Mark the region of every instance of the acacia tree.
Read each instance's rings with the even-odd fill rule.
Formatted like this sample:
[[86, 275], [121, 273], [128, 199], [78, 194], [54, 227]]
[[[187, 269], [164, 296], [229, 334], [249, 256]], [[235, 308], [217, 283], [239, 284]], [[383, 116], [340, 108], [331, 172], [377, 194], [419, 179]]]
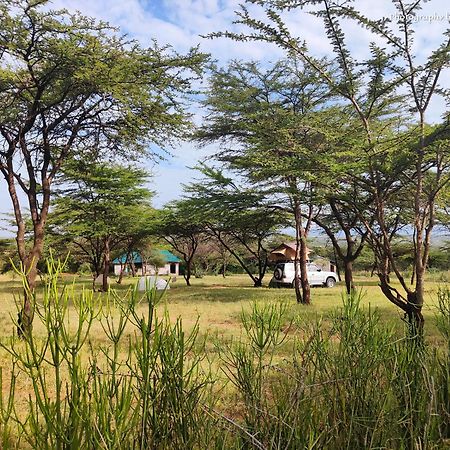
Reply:
[[[239, 40], [257, 40], [274, 43], [301, 60], [317, 74], [351, 108], [365, 139], [359, 145], [360, 156], [364, 156], [364, 170], [358, 171], [360, 186], [373, 196], [375, 219], [371, 225], [362, 210], [360, 217], [377, 249], [376, 255], [377, 273], [382, 291], [389, 300], [404, 311], [415, 331], [423, 329], [424, 280], [435, 220], [436, 199], [449, 178], [448, 152], [445, 148], [438, 154], [427, 144], [426, 115], [433, 97], [446, 92], [439, 85], [443, 69], [448, 66], [450, 59], [450, 38], [448, 30], [440, 46], [429, 55], [425, 63], [421, 64], [414, 53], [414, 27], [419, 23], [415, 19], [421, 8], [422, 1], [408, 3], [403, 0], [392, 0], [396, 13], [395, 21], [386, 17], [378, 20], [368, 18], [347, 2], [337, 2], [333, 0], [248, 0], [244, 2], [262, 8], [262, 18], [257, 18], [244, 5], [239, 12], [237, 22], [251, 28], [251, 33], [236, 34], [228, 32], [216, 33], [210, 36], [225, 36]], [[411, 285], [397, 266], [391, 243], [392, 237], [385, 214], [390, 197], [404, 187], [409, 192], [414, 253], [413, 264], [414, 279]], [[379, 118], [392, 119], [393, 107], [397, 101], [401, 87], [409, 91], [404, 110], [409, 110], [416, 118], [417, 131], [414, 136], [415, 145], [408, 143], [403, 147], [410, 165], [397, 172], [394, 168], [386, 179], [384, 159], [391, 159], [390, 149], [401, 147], [401, 141], [392, 147], [392, 135], [387, 138], [383, 133], [384, 127], [379, 127]], [[292, 34], [282, 17], [283, 12], [300, 9], [321, 19], [324, 26], [324, 31], [334, 50], [336, 69], [332, 72], [324, 61], [315, 57], [308, 51], [307, 43]], [[358, 61], [348, 48], [343, 29], [340, 23], [341, 19], [351, 20], [369, 30], [376, 39], [383, 41], [383, 47], [374, 43], [370, 44], [370, 53], [364, 61]], [[389, 271], [394, 273], [403, 291], [396, 288], [390, 281]], [[434, 183], [426, 182], [431, 177]], [[400, 133], [400, 140], [405, 137]]]
[[93, 269], [93, 287], [97, 277], [102, 274], [102, 290], [108, 291], [108, 277], [111, 260], [111, 253], [118, 248], [123, 248], [125, 242], [130, 239], [130, 234], [137, 230], [135, 224], [139, 221], [139, 217], [144, 217], [146, 210], [150, 209], [149, 202], [152, 193], [144, 187], [148, 174], [143, 170], [128, 166], [109, 165], [102, 163], [88, 163], [81, 161], [73, 161], [64, 171], [64, 187], [59, 191], [51, 217], [53, 235], [57, 234], [77, 248], [87, 259]]
[[132, 214], [122, 228], [122, 232], [123, 238], [117, 248], [121, 255], [125, 254], [125, 261], [121, 260], [121, 268], [117, 283], [121, 284], [126, 267], [129, 266], [133, 276], [137, 275], [133, 259], [134, 252], [139, 253], [143, 259], [148, 255], [153, 257], [153, 246], [151, 241], [152, 231], [149, 225], [154, 219], [156, 213], [154, 208], [149, 205], [144, 203], [139, 205], [134, 211], [130, 211]]
[[221, 171], [202, 165], [199, 169], [203, 176], [202, 180], [185, 186], [185, 191], [188, 196], [185, 201], [196, 221], [203, 224], [205, 232], [216, 241], [234, 257], [252, 281], [255, 287], [261, 287], [268, 265], [269, 251], [267, 247], [269, 240], [280, 228], [288, 224], [288, 219], [278, 210], [267, 204], [265, 192], [243, 185], [239, 185]]
[[[46, 9], [47, 0], [6, 0], [0, 4], [0, 103], [0, 170], [7, 184], [17, 227], [17, 246], [30, 291], [35, 288], [36, 266], [42, 254], [47, 216], [49, 211], [54, 180], [69, 156], [76, 153], [89, 158], [107, 153], [128, 158], [144, 153], [148, 143], [166, 144], [168, 140], [181, 134], [188, 125], [179, 97], [189, 92], [192, 76], [198, 74], [204, 56], [193, 50], [185, 56], [176, 54], [167, 47], [154, 46], [146, 49], [120, 35], [108, 25], [80, 15]], [[32, 321], [32, 307], [29, 296], [25, 295], [22, 317], [23, 329], [29, 329]], [[23, 198], [30, 212], [33, 238], [29, 248], [25, 244], [26, 216]]]
[[158, 237], [171, 246], [174, 251], [180, 254], [185, 264], [184, 273], [183, 275], [186, 282], [187, 286], [191, 286], [190, 279], [192, 274], [194, 259], [200, 244], [208, 239], [204, 232], [204, 226], [193, 214], [191, 209], [189, 203], [183, 200], [178, 200], [168, 204], [156, 214], [155, 219], [151, 225], [153, 235]]
[[323, 130], [331, 129], [330, 122], [336, 116], [326, 109], [331, 98], [328, 88], [316, 75], [294, 59], [290, 61], [281, 61], [264, 71], [255, 63], [233, 62], [228, 68], [216, 71], [212, 76], [210, 89], [205, 103], [211, 113], [196, 135], [202, 143], [221, 142], [223, 150], [215, 157], [230, 169], [258, 185], [274, 208], [292, 214], [296, 235], [295, 288], [298, 302], [309, 304], [311, 296], [307, 273], [307, 238], [312, 222], [314, 207], [312, 201], [317, 184], [327, 170], [322, 161], [329, 148], [327, 133]]
[[367, 240], [368, 232], [360, 221], [358, 211], [348, 205], [354, 205], [358, 200], [362, 208], [368, 208], [372, 199], [362, 197], [355, 183], [336, 183], [336, 186], [325, 185], [320, 189], [315, 198], [314, 202], [318, 205], [317, 210], [310, 220], [323, 230], [332, 244], [335, 257], [343, 263], [346, 290], [349, 295], [355, 288], [353, 277], [353, 264], [360, 255]]
[[[213, 233], [208, 232], [207, 224], [205, 224], [205, 231], [208, 235], [208, 239], [200, 244], [197, 250], [194, 265], [195, 276], [201, 276], [205, 273], [211, 273], [215, 275], [221, 274], [223, 278], [226, 278], [227, 270], [230, 260], [233, 256], [225, 246], [215, 237]], [[222, 235], [221, 238], [226, 241], [228, 248], [233, 247], [233, 243], [231, 238], [228, 238]]]

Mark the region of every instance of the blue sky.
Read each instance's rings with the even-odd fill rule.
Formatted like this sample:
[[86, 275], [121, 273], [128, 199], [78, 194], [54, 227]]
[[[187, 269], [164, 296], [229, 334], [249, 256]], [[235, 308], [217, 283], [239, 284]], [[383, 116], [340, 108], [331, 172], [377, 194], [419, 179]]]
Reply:
[[[200, 44], [201, 50], [210, 53], [223, 64], [232, 59], [272, 61], [282, 56], [280, 50], [272, 46], [252, 42], [246, 43], [237, 43], [226, 39], [206, 40], [199, 36], [213, 31], [231, 29], [238, 31], [232, 24], [234, 13], [239, 4], [239, 0], [53, 0], [54, 9], [63, 8], [107, 21], [112, 25], [120, 27], [121, 31], [138, 40], [145, 46], [155, 39], [161, 44], [170, 44], [177, 50], [182, 52], [195, 45]], [[153, 203], [158, 206], [180, 195], [182, 183], [188, 182], [194, 174], [186, 166], [192, 167], [202, 157], [213, 151], [212, 148], [198, 149], [192, 143], [180, 142], [172, 151], [173, 156], [156, 166], [146, 163], [154, 174], [151, 188], [158, 193]], [[418, 21], [415, 42], [416, 53], [424, 57], [442, 41], [442, 33], [448, 25], [450, 16], [450, 5], [447, 0], [434, 0], [425, 4]], [[307, 41], [311, 50], [318, 55], [331, 55], [332, 51], [324, 35], [319, 20], [295, 10], [285, 17], [290, 29]], [[392, 15], [394, 11], [390, 0], [355, 0], [355, 6], [371, 16], [379, 18]], [[372, 40], [367, 32], [353, 26], [346, 26], [345, 30], [354, 54], [363, 56], [367, 53], [368, 43]], [[5, 213], [11, 210], [5, 183], [0, 183], [0, 212]], [[444, 107], [444, 101], [437, 101], [431, 106], [428, 121], [438, 121]], [[196, 110], [196, 120], [201, 121], [201, 111]], [[447, 73], [443, 78], [450, 78]]]

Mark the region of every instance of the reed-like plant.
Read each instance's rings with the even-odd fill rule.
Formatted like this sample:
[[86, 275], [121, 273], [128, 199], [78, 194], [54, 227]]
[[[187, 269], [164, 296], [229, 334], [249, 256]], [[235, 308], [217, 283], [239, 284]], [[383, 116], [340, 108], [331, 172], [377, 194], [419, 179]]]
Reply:
[[436, 394], [437, 412], [439, 420], [439, 438], [450, 445], [450, 288], [439, 288], [437, 295], [438, 305], [438, 312], [436, 315], [436, 325], [443, 339], [444, 345], [441, 351], [438, 349], [434, 351], [434, 355], [436, 371], [436, 379], [435, 384]]
[[[199, 441], [203, 424], [210, 420], [203, 408], [205, 401], [204, 396], [209, 379], [200, 369], [202, 354], [198, 339], [198, 325], [188, 334], [184, 333], [180, 319], [172, 324], [167, 313], [157, 319], [155, 307], [162, 294], [149, 287], [142, 297], [137, 288], [130, 290], [122, 297], [111, 290], [105, 299], [83, 289], [78, 295], [72, 286], [63, 286], [60, 278], [65, 264], [49, 260], [41, 295], [34, 298], [35, 328], [44, 327], [44, 336], [33, 331], [0, 346], [10, 354], [13, 370], [9, 395], [0, 397], [0, 420], [3, 449], [13, 445], [11, 436], [15, 436], [15, 442], [24, 441], [33, 449], [80, 449], [105, 448], [109, 449], [194, 448]], [[15, 408], [14, 398], [17, 393], [15, 381], [18, 374], [30, 382], [32, 387], [24, 412]], [[91, 340], [91, 332], [94, 322], [101, 323], [104, 343], [97, 347]], [[14, 433], [9, 432], [16, 424]]]
[[[361, 307], [361, 293], [353, 292], [326, 318], [304, 319], [299, 311], [295, 328], [287, 319], [288, 304], [256, 302], [241, 314], [243, 335], [230, 341], [216, 338], [221, 370], [233, 389], [213, 384], [224, 380], [210, 375], [204, 339], [200, 339], [198, 322], [188, 334], [179, 319], [171, 322], [161, 293], [150, 287], [142, 294], [135, 288], [121, 294], [111, 291], [102, 295], [63, 284], [60, 277], [65, 265], [50, 259], [41, 292], [35, 298], [35, 327], [20, 340], [17, 335], [0, 342], [0, 347], [10, 355], [10, 380], [3, 380], [4, 373], [0, 369], [0, 448], [67, 449], [340, 449], [422, 449], [445, 448], [450, 438], [450, 291], [442, 288], [438, 294], [436, 324], [445, 345], [432, 347], [406, 330], [403, 335], [382, 321], [377, 310]], [[18, 403], [18, 385], [30, 385], [30, 391], [24, 402]]]
[[267, 400], [264, 390], [264, 385], [268, 372], [271, 367], [276, 350], [283, 342], [288, 334], [283, 330], [288, 305], [280, 303], [271, 303], [253, 302], [249, 311], [242, 310], [241, 317], [244, 333], [243, 339], [224, 345], [220, 353], [222, 360], [222, 370], [237, 389], [242, 406], [242, 412], [244, 419], [244, 427], [237, 427], [238, 434], [243, 439], [243, 445], [252, 447], [261, 448], [266, 438], [264, 431], [267, 427], [267, 422], [271, 420], [267, 415], [268, 409], [266, 405]]

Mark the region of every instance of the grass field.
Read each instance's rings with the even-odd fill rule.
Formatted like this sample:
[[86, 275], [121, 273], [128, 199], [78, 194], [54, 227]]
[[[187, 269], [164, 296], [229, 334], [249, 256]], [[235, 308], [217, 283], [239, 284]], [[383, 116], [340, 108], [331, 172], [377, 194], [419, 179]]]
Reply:
[[[283, 302], [289, 304], [289, 315], [307, 319], [319, 315], [324, 315], [341, 305], [344, 286], [340, 284], [333, 288], [312, 288], [312, 304], [308, 306], [296, 304], [294, 289], [254, 288], [246, 275], [231, 275], [226, 277], [218, 276], [206, 276], [200, 279], [192, 278], [192, 286], [187, 287], [182, 277], [171, 283], [171, 289], [166, 292], [159, 309], [166, 307], [172, 319], [180, 317], [186, 329], [190, 329], [198, 320], [201, 333], [217, 333], [229, 336], [238, 335], [241, 329], [240, 315], [254, 300], [263, 301]], [[362, 294], [362, 306], [379, 309], [383, 319], [401, 327], [403, 314], [383, 296], [377, 284], [376, 278], [365, 275], [358, 275], [355, 283]], [[11, 335], [13, 327], [11, 316], [17, 315], [16, 301], [20, 301], [22, 290], [21, 282], [18, 276], [0, 275], [0, 297], [3, 307], [0, 312], [0, 338], [5, 338]], [[426, 295], [427, 301], [424, 307], [424, 314], [426, 322], [426, 334], [431, 339], [435, 338], [433, 319], [435, 312], [436, 293], [438, 288], [448, 285], [449, 274], [441, 273], [437, 276], [429, 277], [426, 287]], [[76, 290], [91, 289], [91, 278], [67, 274], [62, 278], [69, 287], [74, 286]], [[119, 285], [112, 280], [110, 287], [120, 293], [129, 289], [138, 281], [138, 278], [125, 278], [123, 284]], [[103, 293], [94, 293], [99, 302], [107, 296]]]
[[[241, 312], [247, 310], [254, 301], [265, 302], [281, 302], [287, 305], [286, 323], [295, 319], [295, 323], [290, 332], [294, 335], [301, 333], [301, 324], [310, 322], [321, 316], [327, 325], [329, 314], [334, 310], [341, 307], [345, 288], [340, 284], [333, 288], [312, 288], [312, 304], [308, 306], [296, 304], [294, 289], [253, 288], [249, 279], [246, 275], [232, 275], [225, 278], [221, 276], [206, 276], [200, 279], [192, 279], [192, 286], [187, 287], [182, 277], [171, 283], [171, 289], [167, 290], [156, 309], [159, 316], [167, 312], [172, 322], [180, 317], [184, 329], [189, 332], [198, 322], [200, 335], [206, 339], [206, 349], [213, 351], [216, 338], [227, 341], [240, 337], [242, 333]], [[402, 312], [384, 298], [377, 284], [376, 279], [365, 276], [357, 276], [356, 283], [362, 294], [362, 306], [378, 310], [383, 320], [401, 333], [404, 325]], [[9, 340], [14, 331], [13, 319], [17, 314], [16, 300], [20, 302], [22, 291], [20, 278], [4, 274], [0, 279], [0, 296], [3, 307], [0, 313], [0, 339], [4, 342]], [[428, 342], [435, 347], [441, 345], [441, 338], [434, 323], [436, 294], [439, 287], [446, 286], [445, 282], [430, 279], [427, 285], [427, 303], [424, 308], [424, 316], [426, 321], [425, 334]], [[64, 274], [63, 279], [68, 288], [80, 293], [82, 289], [91, 290], [91, 278], [76, 275]], [[106, 343], [106, 338], [99, 321], [94, 321], [90, 334], [91, 344], [95, 347]], [[137, 282], [138, 278], [125, 278], [123, 284], [119, 285], [112, 280], [111, 287], [122, 295]], [[47, 331], [37, 320], [34, 325], [34, 334], [38, 337], [44, 337]], [[284, 357], [290, 353], [291, 347], [288, 339], [285, 344], [278, 349], [278, 357]], [[101, 304], [108, 295], [97, 291], [93, 296], [96, 303]], [[4, 365], [9, 356], [5, 351], [0, 349], [0, 362]], [[69, 306], [68, 316], [75, 315]], [[140, 307], [145, 314], [146, 305]]]
[[[261, 353], [260, 361], [272, 365], [289, 363], [300, 347], [310, 345], [306, 342], [298, 346], [308, 327], [322, 318], [322, 329], [342, 326], [336, 320], [336, 310], [342, 306], [344, 288], [341, 284], [333, 288], [312, 288], [312, 305], [307, 306], [296, 304], [294, 289], [253, 288], [245, 275], [233, 275], [225, 278], [218, 276], [206, 276], [200, 279], [193, 279], [191, 288], [186, 286], [183, 278], [179, 277], [161, 299], [156, 308], [156, 315], [162, 318], [165, 314], [173, 325], [180, 317], [186, 337], [198, 326], [198, 336], [193, 351], [187, 349], [184, 358], [199, 358], [199, 368], [214, 380], [213, 389], [214, 404], [225, 416], [257, 426], [263, 426], [257, 417], [252, 416], [253, 400], [246, 404], [245, 393], [227, 377], [226, 357], [236, 364], [235, 369], [246, 363], [265, 384], [274, 376], [261, 365], [258, 373], [250, 359], [245, 363], [245, 351], [241, 355], [238, 347], [227, 346], [232, 342], [249, 342], [249, 333], [245, 334], [242, 322], [242, 312], [251, 310], [256, 302], [261, 305], [284, 305], [283, 323], [278, 326], [279, 331], [287, 336], [280, 345], [274, 346], [273, 353]], [[19, 276], [1, 275], [0, 280], [0, 297], [3, 307], [0, 313], [0, 364], [3, 376], [2, 395], [7, 399], [10, 386], [11, 356], [8, 352], [9, 348], [24, 350], [23, 344], [12, 338], [14, 331], [13, 319], [17, 316], [16, 302], [20, 302], [22, 288]], [[98, 319], [94, 319], [86, 342], [79, 355], [81, 366], [92, 367], [92, 357], [98, 358], [93, 366], [108, 367], [108, 352], [115, 350], [111, 340], [106, 337], [105, 324], [100, 319], [112, 297], [105, 293], [94, 293], [92, 298], [94, 307], [98, 312], [103, 307]], [[394, 334], [401, 337], [405, 335], [401, 312], [383, 297], [375, 279], [362, 274], [355, 279], [361, 294], [361, 305], [364, 310], [377, 310], [382, 323], [392, 329]], [[427, 303], [424, 308], [426, 343], [440, 352], [446, 344], [443, 335], [438, 330], [435, 322], [437, 294], [438, 288], [447, 286], [448, 272], [430, 276], [426, 286]], [[70, 294], [66, 318], [68, 329], [75, 335], [78, 313], [72, 302], [85, 290], [91, 296], [91, 279], [64, 273], [59, 279], [59, 285], [65, 285]], [[331, 353], [330, 367], [339, 370], [358, 370], [360, 364], [363, 371], [368, 369], [373, 354], [385, 351], [374, 342], [358, 343], [359, 336], [355, 334], [353, 338], [358, 350], [342, 354], [352, 362], [356, 356], [359, 365], [339, 368], [336, 364], [340, 357]], [[14, 400], [17, 416], [23, 418], [36, 389], [36, 380], [25, 370], [17, 376]], [[58, 394], [56, 385], [61, 387], [69, 380], [66, 369], [56, 376], [62, 379], [58, 382], [55, 378], [54, 366], [50, 365], [42, 372], [46, 374], [44, 397], [54, 401]], [[136, 330], [128, 324], [117, 348], [118, 367], [126, 366], [122, 364], [130, 354], [127, 337], [133, 340]], [[48, 341], [48, 327], [36, 319], [32, 330], [38, 346]], [[112, 281], [111, 287], [122, 297], [133, 287], [138, 279], [127, 278], [121, 286]], [[355, 324], [365, 333], [372, 320], [355, 317]], [[144, 301], [137, 306], [137, 311], [143, 318], [149, 305]], [[359, 350], [367, 353], [368, 363], [359, 363]], [[119, 319], [118, 309], [113, 311], [112, 321], [117, 327]], [[326, 332], [321, 338], [320, 345], [326, 349]], [[358, 375], [371, 381], [370, 373], [362, 373]], [[380, 411], [385, 409], [384, 400], [379, 397]], [[380, 370], [387, 370], [380, 355]], [[370, 387], [373, 396], [379, 389], [376, 385]], [[314, 431], [320, 429], [323, 416], [315, 426]], [[338, 439], [346, 439], [345, 429]], [[339, 335], [334, 332], [329, 334], [334, 339]], [[342, 395], [330, 390], [330, 395]], [[33, 442], [34, 437], [28, 437], [28, 443]], [[2, 442], [9, 442], [9, 434]], [[243, 361], [232, 360], [243, 356]], [[327, 379], [331, 375], [327, 373], [322, 375]], [[296, 420], [306, 420], [299, 415]], [[38, 292], [37, 302], [42, 301]], [[229, 442], [224, 448], [232, 448]], [[10, 447], [23, 446], [16, 443]], [[352, 332], [352, 326], [345, 332]], [[264, 407], [271, 409], [269, 403]], [[154, 361], [160, 361], [161, 355]]]
[[[295, 294], [293, 289], [254, 288], [249, 286], [248, 277], [241, 275], [236, 275], [225, 278], [209, 276], [193, 281], [193, 286], [186, 288], [182, 279], [173, 284], [171, 290], [167, 294], [167, 302], [170, 313], [174, 315], [180, 315], [187, 326], [198, 314], [202, 328], [232, 334], [239, 332], [240, 327], [239, 316], [240, 311], [248, 306], [253, 300], [270, 301], [280, 301], [288, 303], [291, 315], [297, 315], [303, 317], [322, 315], [341, 305], [344, 288], [341, 284], [331, 289], [325, 288], [312, 288], [312, 304], [308, 306], [298, 305], [295, 300]], [[378, 308], [385, 319], [397, 322], [403, 316], [397, 308], [385, 299], [378, 286], [376, 279], [365, 276], [361, 276], [356, 279], [356, 284], [363, 294], [363, 300], [362, 304], [366, 307]], [[436, 293], [439, 286], [444, 286], [445, 282], [430, 280], [427, 286], [427, 303], [424, 309], [425, 318], [429, 321], [434, 317]]]

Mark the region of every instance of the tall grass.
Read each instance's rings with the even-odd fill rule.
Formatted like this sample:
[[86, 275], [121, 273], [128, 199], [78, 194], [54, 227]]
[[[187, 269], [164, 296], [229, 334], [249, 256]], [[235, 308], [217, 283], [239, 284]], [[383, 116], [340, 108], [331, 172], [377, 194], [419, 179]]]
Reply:
[[[101, 303], [89, 290], [78, 291], [60, 283], [61, 264], [50, 260], [43, 291], [35, 302], [35, 322], [47, 330], [44, 336], [31, 332], [21, 340], [14, 336], [0, 345], [9, 355], [12, 375], [3, 377], [1, 371], [0, 418], [1, 448], [70, 449], [314, 449], [345, 449], [374, 448], [411, 449], [445, 448], [450, 441], [450, 290], [442, 289], [438, 292], [436, 322], [444, 344], [433, 348], [406, 332], [402, 335], [381, 321], [378, 310], [360, 308], [361, 294], [345, 296], [341, 307], [335, 310], [325, 324], [320, 317], [312, 320], [298, 317], [288, 322], [288, 304], [253, 302], [249, 310], [241, 313], [242, 335], [230, 341], [217, 339], [216, 345], [222, 377], [211, 370], [205, 357], [208, 352], [197, 325], [187, 334], [180, 320], [170, 321], [167, 313], [155, 314], [162, 295], [150, 288], [143, 296], [135, 288], [119, 296], [112, 290]], [[28, 382], [31, 389], [25, 402], [18, 402], [18, 379]], [[101, 338], [93, 332], [97, 323], [101, 325]], [[227, 390], [220, 385], [224, 377], [230, 383]]]
[[[173, 325], [166, 314], [160, 319], [154, 314], [159, 295], [156, 290], [150, 288], [142, 299], [136, 289], [128, 292], [122, 299], [112, 291], [104, 304], [95, 302], [91, 291], [84, 290], [78, 295], [69, 287], [59, 288], [60, 265], [51, 261], [48, 266], [48, 275], [42, 295], [42, 302], [35, 302], [35, 320], [43, 324], [47, 332], [45, 339], [37, 339], [32, 332], [25, 335], [23, 341], [16, 338], [0, 345], [10, 354], [13, 370], [9, 395], [0, 401], [3, 448], [25, 444], [34, 449], [149, 448], [193, 448], [199, 440], [198, 432], [207, 421], [199, 421], [200, 405], [207, 390], [208, 378], [199, 369], [200, 353], [193, 351], [197, 341], [198, 327], [186, 335], [179, 320]], [[20, 411], [14, 406], [15, 380], [19, 374], [31, 381], [32, 389], [25, 407]], [[97, 347], [90, 341], [90, 330], [95, 320], [100, 321], [107, 342]], [[138, 307], [142, 301], [148, 305], [144, 315]], [[70, 303], [76, 313], [70, 318], [68, 314]]]
[[[243, 407], [245, 433], [240, 433], [243, 446], [277, 449], [324, 448], [334, 449], [385, 448], [414, 449], [441, 448], [449, 444], [449, 371], [450, 293], [441, 289], [439, 293], [439, 309], [436, 318], [446, 345], [445, 349], [431, 349], [405, 329], [405, 337], [400, 336], [391, 328], [382, 323], [378, 311], [360, 309], [360, 294], [343, 298], [343, 306], [332, 314], [330, 327], [325, 327], [319, 318], [314, 322], [300, 322], [302, 337], [295, 339], [293, 355], [276, 365], [271, 365], [272, 357], [271, 348], [280, 342], [280, 309], [257, 304], [243, 322], [247, 338], [226, 347], [222, 359], [226, 365], [224, 370], [237, 388]], [[264, 355], [261, 348], [269, 355], [266, 365], [260, 365]], [[255, 336], [260, 337], [257, 341], [267, 343], [264, 347], [255, 345]]]

